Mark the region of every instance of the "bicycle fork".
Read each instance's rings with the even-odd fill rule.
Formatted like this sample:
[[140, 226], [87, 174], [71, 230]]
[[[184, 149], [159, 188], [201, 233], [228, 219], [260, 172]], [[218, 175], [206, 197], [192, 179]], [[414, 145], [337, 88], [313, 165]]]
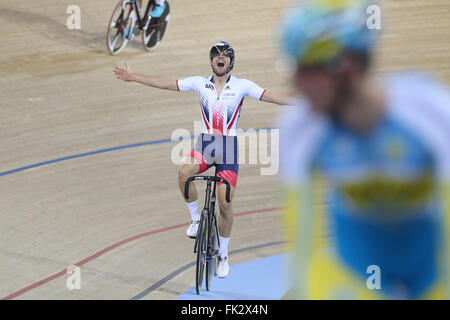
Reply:
[[[211, 181], [209, 180], [208, 179], [207, 183], [205, 201], [205, 205], [202, 211], [200, 219], [198, 232], [196, 238], [195, 237], [194, 249], [194, 253], [196, 253], [198, 241], [201, 235], [200, 233], [202, 233], [205, 231], [202, 228], [204, 224], [205, 219], [209, 219], [209, 205], [211, 197]], [[208, 228], [208, 224], [206, 224], [205, 227]], [[205, 233], [208, 234], [208, 232]]]
[[[205, 221], [211, 221], [212, 218], [214, 223], [207, 223], [204, 227], [208, 228], [205, 233], [208, 237], [207, 257], [208, 261], [211, 257], [211, 252], [213, 243], [214, 239], [209, 239], [213, 228], [216, 235], [219, 247], [220, 245], [220, 241], [218, 235], [217, 219], [212, 217], [215, 215], [214, 209], [215, 211], [216, 193], [216, 183], [214, 183], [214, 188], [212, 192], [212, 198], [211, 195], [211, 185], [212, 181], [208, 180], [207, 183], [206, 193], [205, 200], [205, 205], [201, 214], [200, 225], [202, 228], [204, 219], [208, 219]], [[200, 229], [195, 240], [194, 247], [194, 253], [196, 253], [197, 247], [197, 243], [199, 239], [200, 233], [204, 231]], [[216, 252], [212, 252], [214, 254]]]

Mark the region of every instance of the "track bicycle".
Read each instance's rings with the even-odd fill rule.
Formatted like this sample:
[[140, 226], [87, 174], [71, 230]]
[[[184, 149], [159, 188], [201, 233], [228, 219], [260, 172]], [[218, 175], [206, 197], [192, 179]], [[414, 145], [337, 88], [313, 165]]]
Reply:
[[146, 51], [150, 51], [156, 49], [164, 37], [170, 17], [170, 6], [168, 1], [166, 0], [166, 5], [163, 14], [157, 18], [152, 18], [151, 13], [155, 5], [155, 0], [149, 0], [145, 9], [141, 8], [137, 0], [120, 0], [114, 10], [109, 21], [106, 38], [107, 44], [107, 48], [110, 54], [117, 55], [125, 48], [128, 42], [138, 35], [142, 33], [142, 43]]
[[220, 245], [218, 236], [217, 217], [215, 209], [216, 197], [216, 187], [217, 181], [226, 184], [226, 201], [231, 203], [230, 196], [230, 183], [225, 179], [217, 177], [217, 170], [215, 176], [193, 176], [187, 179], [185, 183], [185, 190], [184, 195], [187, 200], [189, 197], [189, 184], [195, 180], [205, 180], [207, 184], [206, 188], [205, 205], [201, 213], [197, 237], [195, 238], [194, 251], [197, 255], [196, 268], [196, 293], [200, 294], [202, 287], [204, 275], [204, 270], [206, 265], [206, 290], [210, 291], [213, 279], [216, 274], [217, 268], [218, 249]]

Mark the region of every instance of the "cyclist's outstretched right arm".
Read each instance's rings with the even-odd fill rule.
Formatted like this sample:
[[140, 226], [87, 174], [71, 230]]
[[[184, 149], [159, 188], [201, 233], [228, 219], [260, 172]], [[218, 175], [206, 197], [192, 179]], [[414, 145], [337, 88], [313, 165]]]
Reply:
[[170, 79], [164, 77], [156, 76], [147, 76], [134, 73], [131, 73], [130, 76], [131, 81], [137, 82], [151, 87], [162, 89], [178, 91], [177, 85], [176, 84], [176, 80]]
[[177, 80], [169, 79], [164, 77], [156, 76], [147, 76], [135, 73], [132, 72], [128, 64], [125, 62], [126, 69], [121, 68], [117, 67], [113, 70], [115, 74], [118, 79], [130, 82], [130, 81], [140, 83], [152, 87], [162, 89], [178, 91], [178, 87], [176, 81]]

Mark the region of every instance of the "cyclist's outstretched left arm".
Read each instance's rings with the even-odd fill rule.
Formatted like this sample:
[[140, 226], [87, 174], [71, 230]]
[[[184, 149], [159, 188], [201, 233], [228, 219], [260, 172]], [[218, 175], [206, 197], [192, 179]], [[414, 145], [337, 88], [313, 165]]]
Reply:
[[281, 93], [269, 92], [266, 89], [260, 99], [262, 101], [282, 105], [287, 105], [292, 104], [292, 100], [293, 100], [292, 96], [287, 94]]
[[244, 80], [247, 86], [246, 94], [245, 95], [253, 98], [258, 100], [272, 103], [282, 105], [292, 105], [294, 100], [292, 95], [281, 93], [270, 92], [264, 89], [252, 81], [248, 80]]

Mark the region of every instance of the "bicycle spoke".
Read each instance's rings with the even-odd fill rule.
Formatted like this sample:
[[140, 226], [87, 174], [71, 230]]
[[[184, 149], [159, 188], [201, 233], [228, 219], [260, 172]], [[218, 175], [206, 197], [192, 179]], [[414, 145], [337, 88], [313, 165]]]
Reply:
[[111, 47], [114, 48], [115, 48], [115, 46], [117, 42], [117, 41], [119, 38], [119, 31], [114, 38], [112, 44], [111, 42]]
[[207, 227], [206, 220], [203, 215], [200, 221], [198, 237], [197, 259], [196, 274], [196, 291], [199, 295], [202, 289], [204, 271], [206, 259], [206, 235]]
[[[216, 257], [218, 250], [215, 249], [218, 247], [217, 238], [217, 234], [215, 218], [213, 217], [208, 227], [210, 231], [208, 237], [209, 241], [208, 242], [209, 255], [209, 260], [207, 260], [206, 269], [206, 287], [207, 291], [210, 291], [212, 284], [216, 271]], [[210, 209], [213, 210], [215, 209]]]

